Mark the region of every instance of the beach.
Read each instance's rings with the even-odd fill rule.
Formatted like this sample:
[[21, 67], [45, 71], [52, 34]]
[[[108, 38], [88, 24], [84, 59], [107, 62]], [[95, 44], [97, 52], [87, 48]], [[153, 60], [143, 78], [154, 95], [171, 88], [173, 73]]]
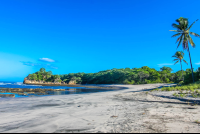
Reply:
[[83, 94], [59, 95], [40, 97], [14, 98], [0, 98], [0, 132], [12, 133], [33, 133], [38, 132], [45, 133], [49, 132], [50, 133], [56, 132], [61, 133], [81, 133], [85, 132], [94, 133], [102, 133], [115, 132], [113, 133], [126, 132], [132, 133], [141, 132], [146, 132], [150, 133], [157, 132], [165, 132], [163, 133], [172, 132], [200, 132], [198, 120], [200, 120], [199, 105], [194, 105], [187, 102], [172, 98], [170, 98], [170, 94], [168, 92], [168, 97], [165, 97], [166, 92], [150, 92], [151, 89], [163, 86], [170, 86], [170, 84], [154, 84], [132, 85], [113, 85], [104, 85], [108, 87], [112, 86], [120, 88], [125, 88], [127, 89], [113, 91]]

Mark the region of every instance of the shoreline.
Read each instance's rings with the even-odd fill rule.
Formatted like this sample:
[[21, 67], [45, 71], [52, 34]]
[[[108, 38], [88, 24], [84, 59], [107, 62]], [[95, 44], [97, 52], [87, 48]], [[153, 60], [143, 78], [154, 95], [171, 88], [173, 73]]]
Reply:
[[128, 89], [125, 87], [121, 87], [111, 86], [116, 84], [78, 84], [74, 85], [64, 84], [24, 84], [27, 85], [34, 85], [49, 86], [58, 86], [59, 88], [59, 86], [74, 87], [79, 87], [94, 88], [109, 88], [114, 89], [112, 88], [123, 89]]
[[[127, 89], [108, 92], [103, 92], [84, 94], [76, 94], [69, 96], [56, 96], [38, 97], [1, 99], [0, 102], [1, 107], [0, 110], [0, 132], [26, 132], [30, 133], [39, 132], [47, 132], [51, 133], [53, 132], [64, 133], [66, 132], [93, 133], [126, 132], [146, 132], [150, 133], [157, 132], [199, 132], [199, 125], [194, 121], [200, 119], [200, 112], [199, 114], [200, 105], [195, 105], [193, 106], [189, 103], [181, 101], [177, 99], [170, 99], [170, 97], [164, 97], [166, 96], [164, 92], [152, 92], [146, 93], [148, 90], [162, 86], [169, 86], [169, 84], [144, 84], [142, 85], [111, 85], [109, 86], [124, 87]], [[157, 96], [162, 95], [164, 96]]]
[[[138, 85], [124, 84], [78, 84], [74, 85], [64, 84], [24, 84], [27, 85], [34, 85], [49, 86], [56, 86], [60, 87], [58, 86], [74, 87], [79, 87], [94, 88], [101, 88], [116, 89], [128, 89], [127, 85], [128, 86], [136, 86]], [[173, 85], [177, 85], [173, 83], [172, 84], [166, 83], [165, 83], [153, 83], [156, 84]], [[138, 84], [141, 85], [148, 85], [146, 84]]]
[[[73, 85], [73, 88], [70, 84], [68, 87], [68, 89], [66, 86], [62, 87], [63, 88], [65, 87], [65, 89], [59, 89], [59, 86], [55, 86], [54, 88], [47, 88], [52, 85], [47, 86], [34, 88], [20, 87], [11, 87], [13, 88], [7, 87], [0, 87], [0, 98], [13, 97], [22, 97], [26, 96], [27, 97], [31, 97], [41, 95], [39, 96], [50, 95], [55, 95], [55, 92], [60, 91], [65, 92], [59, 94], [62, 95], [73, 94], [72, 92], [70, 93], [65, 91], [75, 91], [74, 92], [75, 95], [77, 91], [78, 92], [80, 92], [77, 94], [89, 93], [94, 92], [100, 92], [111, 91], [127, 89], [128, 88], [123, 87], [119, 87], [109, 86], [104, 84], [100, 85], [96, 85], [92, 84], [90, 85], [85, 86], [81, 85]], [[84, 90], [86, 91], [81, 91]], [[80, 87], [82, 88], [79, 88]], [[56, 88], [58, 89], [55, 89]], [[100, 91], [97, 91], [98, 90]]]
[[124, 84], [120, 84], [123, 85], [120, 87], [114, 85], [120, 85], [118, 84], [78, 84], [74, 85], [64, 84], [24, 84], [27, 85], [34, 85], [49, 86], [58, 86], [59, 88], [59, 86], [74, 87], [79, 87], [94, 88], [101, 88], [116, 89], [128, 89], [125, 87], [123, 87]]

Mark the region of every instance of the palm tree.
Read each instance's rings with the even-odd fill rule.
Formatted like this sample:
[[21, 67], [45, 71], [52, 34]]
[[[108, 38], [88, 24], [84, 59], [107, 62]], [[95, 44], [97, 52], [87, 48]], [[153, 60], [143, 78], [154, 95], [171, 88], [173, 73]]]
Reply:
[[171, 57], [173, 57], [177, 58], [172, 61], [176, 61], [174, 65], [180, 61], [182, 74], [183, 82], [184, 80], [183, 72], [182, 65], [182, 59], [188, 66], [188, 63], [183, 59], [184, 55], [183, 51], [178, 51]]
[[181, 36], [177, 39], [176, 43], [179, 42], [177, 48], [179, 47], [182, 42], [183, 49], [188, 51], [190, 60], [191, 67], [192, 73], [193, 82], [194, 82], [194, 78], [193, 71], [192, 63], [189, 49], [188, 40], [189, 42], [194, 49], [195, 45], [191, 37], [190, 36], [190, 35], [194, 35], [196, 37], [200, 37], [200, 35], [197, 34], [193, 32], [190, 32], [191, 27], [193, 26], [196, 21], [198, 21], [198, 19], [195, 21], [189, 26], [188, 21], [188, 19], [186, 18], [181, 17], [175, 21], [179, 23], [180, 24], [177, 24], [173, 23], [172, 26], [173, 27], [177, 29], [178, 30], [171, 30], [169, 31], [173, 31], [178, 33], [176, 34], [171, 37], [175, 37], [180, 35]]

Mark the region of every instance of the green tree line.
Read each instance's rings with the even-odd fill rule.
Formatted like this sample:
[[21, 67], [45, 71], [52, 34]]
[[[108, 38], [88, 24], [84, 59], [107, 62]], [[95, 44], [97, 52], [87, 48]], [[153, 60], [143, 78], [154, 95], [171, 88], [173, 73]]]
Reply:
[[[191, 83], [192, 81], [192, 73], [191, 69], [181, 70], [174, 73], [172, 73], [172, 69], [169, 67], [162, 67], [158, 72], [157, 70], [153, 68], [149, 68], [148, 66], [144, 66], [144, 67], [139, 68], [135, 68], [129, 69], [131, 68], [120, 69], [116, 69], [116, 68], [109, 70], [102, 71], [95, 73], [72, 73], [61, 75], [60, 76], [61, 80], [67, 82], [71, 80], [76, 80], [77, 85], [78, 84], [139, 84], [158, 83], [178, 83], [183, 80], [183, 76], [184, 78], [184, 83]], [[197, 82], [200, 78], [200, 68], [198, 68], [194, 73], [194, 75]]]
[[[72, 80], [76, 80], [77, 85], [78, 84], [139, 84], [160, 83], [178, 83], [183, 80], [183, 76], [184, 78], [184, 82], [185, 84], [192, 83], [192, 73], [191, 69], [181, 70], [174, 73], [172, 73], [172, 69], [169, 67], [162, 67], [158, 72], [157, 70], [153, 68], [149, 68], [148, 66], [144, 66], [140, 68], [131, 68], [133, 69], [127, 68], [118, 69], [114, 68], [110, 70], [108, 70], [100, 71], [96, 73], [72, 73], [60, 75], [53, 75], [51, 71], [46, 72], [44, 68], [41, 68], [40, 71], [27, 75], [30, 80], [42, 81], [49, 82], [59, 82], [63, 81], [67, 83]], [[200, 81], [200, 67], [195, 71], [194, 72], [194, 77], [196, 81]]]

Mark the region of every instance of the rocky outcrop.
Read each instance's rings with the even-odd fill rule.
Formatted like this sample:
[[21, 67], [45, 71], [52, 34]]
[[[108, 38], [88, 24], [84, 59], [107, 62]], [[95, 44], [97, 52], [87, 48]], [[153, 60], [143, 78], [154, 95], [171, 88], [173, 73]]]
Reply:
[[76, 84], [76, 80], [70, 80], [68, 84], [71, 85], [75, 85]]
[[54, 82], [48, 82], [42, 81], [30, 80], [29, 77], [28, 77], [24, 78], [24, 79], [23, 83], [26, 84], [42, 84], [43, 85], [48, 84], [46, 85], [50, 84], [48, 85], [58, 84], [63, 85], [61, 84], [66, 84], [75, 85], [76, 84], [76, 80], [72, 80], [68, 82], [70, 83], [66, 83], [62, 81], [60, 83], [60, 79], [55, 79]]

